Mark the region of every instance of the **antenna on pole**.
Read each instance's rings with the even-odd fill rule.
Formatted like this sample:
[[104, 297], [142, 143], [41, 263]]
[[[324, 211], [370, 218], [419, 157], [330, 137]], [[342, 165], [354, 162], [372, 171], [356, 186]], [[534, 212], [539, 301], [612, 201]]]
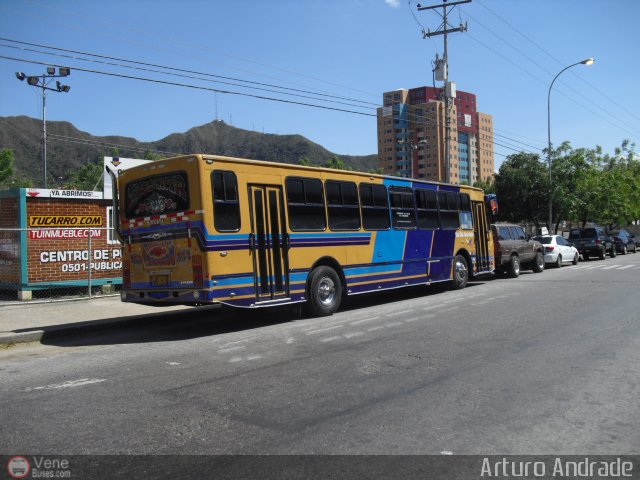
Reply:
[[[441, 5], [423, 6], [419, 4], [417, 6], [418, 11], [427, 10], [433, 10], [441, 16], [442, 22], [436, 31], [422, 31], [423, 39], [439, 35], [444, 35], [444, 53], [441, 59], [436, 54], [436, 60], [434, 64], [434, 71], [436, 80], [445, 82], [442, 94], [445, 108], [445, 157], [444, 161], [445, 165], [445, 182], [450, 182], [450, 132], [450, 117], [449, 113], [450, 105], [450, 99], [455, 98], [455, 85], [449, 82], [448, 73], [448, 33], [463, 32], [467, 30], [467, 23], [461, 24], [455, 28], [450, 25], [448, 21], [448, 16], [454, 6], [469, 3], [473, 0], [461, 0], [449, 3], [445, 0]], [[435, 10], [441, 8], [443, 12], [439, 12]]]

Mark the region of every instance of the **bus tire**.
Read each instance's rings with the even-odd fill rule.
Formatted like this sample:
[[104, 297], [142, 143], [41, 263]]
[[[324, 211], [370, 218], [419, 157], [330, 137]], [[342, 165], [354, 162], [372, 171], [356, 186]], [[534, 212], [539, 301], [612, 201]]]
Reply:
[[309, 313], [314, 316], [329, 316], [336, 312], [340, 305], [342, 294], [342, 287], [340, 279], [337, 273], [331, 268], [327, 266], [319, 266], [312, 271], [309, 277], [308, 286], [308, 298], [306, 306]]
[[452, 269], [452, 282], [451, 280], [452, 289], [457, 290], [466, 288], [469, 278], [469, 271], [466, 259], [461, 255], [456, 255], [453, 262]]

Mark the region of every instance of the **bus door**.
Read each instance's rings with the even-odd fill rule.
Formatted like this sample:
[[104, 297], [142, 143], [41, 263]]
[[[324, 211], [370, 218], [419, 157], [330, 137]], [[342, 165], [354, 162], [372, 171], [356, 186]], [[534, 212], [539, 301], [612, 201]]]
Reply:
[[256, 293], [258, 302], [270, 301], [288, 297], [289, 291], [288, 260], [288, 239], [284, 214], [282, 186], [250, 185], [249, 190], [252, 230], [250, 241], [253, 258]]
[[493, 252], [489, 252], [489, 235], [487, 219], [485, 212], [485, 207], [483, 202], [473, 202], [474, 218], [474, 232], [476, 251], [476, 273], [489, 271], [490, 267], [489, 257]]

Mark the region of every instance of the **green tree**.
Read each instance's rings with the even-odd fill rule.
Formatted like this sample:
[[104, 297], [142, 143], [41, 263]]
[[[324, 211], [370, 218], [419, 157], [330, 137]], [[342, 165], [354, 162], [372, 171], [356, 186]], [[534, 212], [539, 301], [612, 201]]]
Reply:
[[314, 166], [309, 158], [305, 157], [303, 157], [299, 159], [298, 163], [302, 166], [312, 167]]
[[0, 188], [30, 188], [34, 186], [34, 183], [32, 179], [22, 176], [17, 176], [14, 167], [15, 158], [13, 150], [9, 149], [0, 149]]
[[496, 193], [500, 204], [500, 219], [516, 222], [531, 221], [539, 228], [548, 214], [548, 170], [537, 154], [531, 154], [523, 152], [509, 156], [501, 166], [495, 180]]
[[102, 164], [88, 163], [78, 170], [72, 173], [70, 182], [67, 183], [67, 188], [73, 189], [90, 191], [102, 189], [103, 173]]
[[2, 149], [0, 152], [0, 184], [5, 184], [6, 181], [13, 177], [15, 172], [14, 167], [14, 154], [13, 150], [7, 149]]
[[351, 170], [351, 167], [347, 166], [342, 159], [341, 159], [336, 156], [332, 156], [334, 157], [329, 158], [325, 164], [325, 167], [334, 169], [343, 170]]
[[144, 154], [143, 159], [148, 160], [159, 160], [165, 157], [162, 156], [162, 155], [149, 149], [147, 149]]
[[477, 188], [481, 188], [485, 193], [486, 194], [495, 194], [496, 192], [496, 187], [495, 180], [493, 179], [488, 180], [490, 181], [480, 180], [476, 180], [476, 182], [474, 182], [473, 186]]

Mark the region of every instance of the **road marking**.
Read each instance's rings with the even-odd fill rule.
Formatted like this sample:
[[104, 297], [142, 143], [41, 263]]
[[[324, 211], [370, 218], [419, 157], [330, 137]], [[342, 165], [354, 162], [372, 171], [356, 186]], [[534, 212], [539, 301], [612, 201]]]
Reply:
[[357, 331], [353, 332], [344, 334], [344, 337], [348, 339], [350, 338], [359, 337], [365, 335], [365, 333], [361, 331]]
[[405, 323], [409, 323], [417, 320], [428, 319], [433, 318], [437, 315], [433, 313], [425, 315], [424, 315], [420, 317], [416, 317], [410, 318], [404, 320]]
[[219, 353], [223, 354], [240, 350], [243, 350], [247, 347], [245, 346], [234, 346], [236, 347], [232, 347], [223, 349], [219, 349], [218, 352]]
[[380, 316], [374, 316], [372, 317], [371, 317], [355, 321], [351, 322], [350, 325], [355, 326], [353, 325], [358, 325], [364, 323], [380, 319]]
[[395, 313], [386, 314], [385, 317], [392, 317], [397, 316], [408, 313], [412, 313], [413, 310], [402, 310], [404, 311], [393, 312]]
[[245, 358], [239, 356], [235, 356], [228, 360], [228, 363], [236, 363], [246, 361], [252, 361], [257, 360], [263, 358], [261, 355], [253, 354], [255, 355], [250, 355]]
[[421, 310], [424, 311], [432, 310], [437, 308], [441, 308], [445, 305], [441, 304], [436, 304], [438, 305], [434, 305], [422, 308]]
[[314, 330], [308, 331], [306, 333], [307, 335], [311, 335], [328, 331], [344, 327], [344, 325], [340, 324], [341, 325], [337, 325], [321, 329]]
[[391, 328], [403, 325], [403, 322], [390, 322], [385, 324], [385, 327], [390, 328]]
[[620, 267], [620, 270], [628, 269], [629, 268], [633, 268], [637, 266], [635, 265], [628, 265]]
[[342, 336], [335, 336], [331, 337], [326, 337], [319, 340], [324, 343], [338, 340], [342, 339]]
[[451, 451], [445, 450], [440, 452], [441, 455], [453, 455], [453, 452]]
[[182, 364], [178, 362], [177, 362], [165, 362], [167, 365], [172, 366], [178, 366]]
[[602, 270], [618, 269], [617, 268], [621, 266], [619, 265], [610, 265], [612, 266], [603, 267]]
[[99, 383], [107, 380], [105, 379], [93, 379], [83, 378], [85, 379], [72, 380], [57, 384], [53, 384], [24, 389], [24, 391], [48, 390], [69, 388]]
[[235, 345], [242, 343], [247, 342], [253, 339], [255, 337], [252, 337], [241, 340], [225, 343], [225, 344], [220, 346], [219, 348], [225, 348], [230, 346]]

